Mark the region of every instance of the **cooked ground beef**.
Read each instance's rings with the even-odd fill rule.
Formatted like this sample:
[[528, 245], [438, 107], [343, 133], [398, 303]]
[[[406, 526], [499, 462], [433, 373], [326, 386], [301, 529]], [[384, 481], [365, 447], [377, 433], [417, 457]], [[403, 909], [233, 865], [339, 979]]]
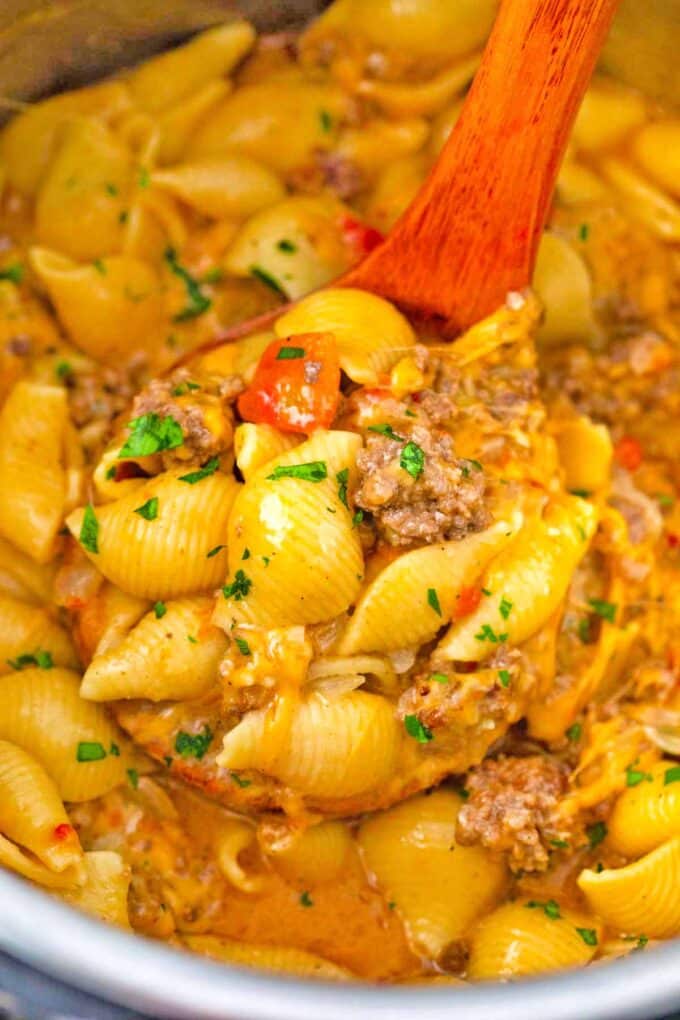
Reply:
[[[403, 545], [418, 541], [428, 543], [463, 538], [467, 533], [481, 530], [489, 523], [490, 517], [485, 501], [486, 476], [476, 463], [455, 456], [453, 438], [446, 433], [418, 424], [405, 428], [399, 425], [398, 439], [382, 434], [369, 434], [365, 448], [358, 456], [359, 486], [355, 494], [356, 505], [371, 513], [381, 536], [392, 545]], [[408, 442], [418, 447], [424, 458], [421, 472], [416, 477], [400, 465]]]
[[567, 770], [551, 758], [540, 754], [523, 758], [502, 756], [496, 759], [488, 759], [470, 772], [466, 781], [469, 798], [461, 809], [458, 817], [457, 838], [465, 845], [481, 843], [484, 847], [509, 854], [509, 864], [513, 871], [541, 871], [547, 868], [552, 841], [562, 841], [565, 835], [558, 823], [556, 809], [567, 788]]
[[134, 399], [131, 416], [135, 418], [148, 413], [155, 413], [162, 417], [171, 416], [181, 425], [184, 436], [184, 445], [162, 454], [164, 468], [189, 461], [204, 462], [214, 456], [221, 454], [232, 445], [234, 417], [230, 405], [242, 390], [243, 382], [239, 376], [230, 376], [219, 383], [202, 383], [198, 388], [188, 387], [195, 380], [187, 369], [177, 369], [170, 377], [152, 380]]

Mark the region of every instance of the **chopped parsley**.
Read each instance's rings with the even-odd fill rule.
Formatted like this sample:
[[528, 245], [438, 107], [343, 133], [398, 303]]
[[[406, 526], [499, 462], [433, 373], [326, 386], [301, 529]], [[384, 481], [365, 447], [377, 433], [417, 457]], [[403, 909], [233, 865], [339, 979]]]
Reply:
[[586, 945], [593, 947], [598, 945], [598, 940], [596, 930], [587, 928], [576, 927], [576, 931], [581, 937]]
[[282, 478], [295, 478], [315, 483], [319, 483], [327, 478], [327, 466], [325, 461], [315, 461], [306, 463], [293, 465], [278, 465], [271, 474], [267, 476], [267, 480], [278, 480]]
[[407, 734], [422, 744], [430, 742], [433, 738], [433, 734], [431, 730], [420, 721], [416, 715], [406, 715], [404, 718], [404, 724]]
[[106, 193], [113, 197], [119, 195], [119, 190], [117, 186], [112, 183], [107, 183], [104, 185]]
[[138, 180], [138, 184], [141, 189], [146, 189], [150, 186], [151, 180], [150, 176], [149, 171], [146, 167], [141, 167], [139, 171]]
[[251, 651], [247, 641], [245, 639], [238, 637], [234, 637], [234, 640], [239, 650], [242, 655], [247, 656], [251, 655]]
[[581, 489], [569, 489], [571, 494], [584, 499], [588, 499], [590, 496], [589, 490]]
[[589, 644], [591, 641], [591, 621], [589, 617], [584, 617], [579, 621], [577, 629], [579, 638], [583, 644]]
[[442, 684], [449, 683], [449, 678], [446, 674], [440, 673], [434, 673], [430, 675], [429, 680]]
[[111, 465], [107, 470], [105, 476], [107, 480], [115, 480], [117, 473], [117, 469], [116, 465]]
[[160, 619], [166, 615], [167, 611], [167, 607], [164, 601], [158, 601], [154, 604], [153, 609], [156, 619]]
[[127, 768], [127, 773], [128, 779], [131, 787], [136, 790], [139, 784], [139, 774], [137, 769], [133, 768]]
[[675, 500], [673, 496], [667, 493], [657, 493], [656, 495], [659, 505], [665, 508], [671, 508], [675, 505]]
[[427, 600], [430, 607], [441, 617], [442, 613], [437, 592], [435, 588], [428, 588], [427, 595]]
[[88, 503], [85, 508], [79, 536], [79, 540], [81, 544], [85, 549], [94, 554], [99, 554], [98, 538], [99, 528], [99, 523], [92, 504]]
[[588, 603], [596, 614], [600, 616], [601, 618], [610, 622], [614, 622], [617, 610], [617, 605], [608, 601], [599, 599], [589, 599]]
[[586, 828], [586, 833], [589, 843], [590, 849], [593, 849], [603, 842], [607, 835], [608, 831], [606, 824], [603, 821], [599, 821], [594, 823]]
[[139, 507], [133, 511], [149, 522], [156, 519], [158, 515], [158, 509], [159, 501], [158, 497], [152, 497]]
[[22, 264], [17, 262], [18, 263], [13, 263], [0, 269], [0, 280], [10, 281], [11, 282], [18, 285], [22, 282], [24, 274], [24, 268]]
[[34, 653], [22, 653], [15, 659], [7, 659], [7, 664], [14, 670], [19, 671], [28, 666], [35, 666], [41, 669], [46, 670], [53, 668], [54, 663], [50, 652], [38, 650]]
[[183, 381], [172, 389], [172, 395], [176, 397], [184, 395], [191, 391], [199, 390], [201, 386], [195, 382], [189, 381]]
[[172, 450], [182, 445], [184, 441], [184, 435], [180, 424], [171, 416], [162, 417], [152, 411], [130, 421], [127, 426], [130, 431], [130, 435], [118, 453], [118, 459], [129, 457], [143, 457], [167, 450]]
[[549, 919], [556, 920], [561, 918], [560, 908], [558, 903], [553, 899], [544, 902], [532, 900], [527, 902], [526, 906], [531, 909], [541, 909]]
[[60, 360], [55, 367], [55, 371], [58, 378], [62, 380], [73, 374], [73, 370], [72, 366], [67, 360]]
[[425, 463], [425, 455], [421, 447], [413, 441], [409, 441], [404, 448], [401, 454], [400, 461], [400, 467], [409, 473], [413, 478], [417, 480], [423, 472]]
[[230, 775], [232, 780], [241, 788], [246, 788], [251, 785], [251, 780], [242, 778], [235, 772], [231, 772]]
[[305, 357], [305, 349], [301, 347], [291, 346], [282, 346], [277, 353], [275, 360], [297, 360]]
[[288, 239], [282, 239], [277, 242], [276, 248], [280, 251], [287, 254], [291, 254], [297, 252], [297, 245], [292, 241]]
[[396, 442], [404, 442], [405, 438], [395, 433], [392, 426], [388, 424], [379, 424], [368, 426], [368, 431], [380, 434]]
[[195, 734], [191, 734], [185, 731], [179, 731], [176, 736], [174, 749], [183, 759], [194, 758], [201, 760], [207, 751], [212, 741], [214, 735], [207, 724], [200, 733]]
[[643, 934], [638, 936], [633, 935], [631, 936], [624, 936], [622, 941], [630, 942], [634, 941], [637, 944], [633, 947], [633, 951], [637, 951], [641, 950], [645, 948], [649, 941], [649, 937]]
[[187, 635], [187, 639], [190, 643], [195, 644], [199, 643], [196, 637], [192, 635]]
[[321, 109], [319, 112], [319, 120], [321, 129], [324, 133], [328, 133], [332, 130], [333, 124], [333, 119], [331, 113], [325, 109]]
[[468, 800], [470, 796], [470, 792], [467, 788], [463, 787], [457, 787], [454, 792], [456, 792], [460, 798], [464, 801]]
[[82, 741], [78, 743], [76, 753], [76, 759], [79, 763], [92, 762], [102, 760], [108, 755], [104, 747], [100, 742], [88, 741]]
[[299, 899], [300, 905], [306, 908], [312, 907], [314, 904], [309, 892], [305, 890], [301, 894]]
[[664, 786], [680, 781], [680, 766], [674, 766], [664, 771]]
[[477, 471], [481, 472], [483, 468], [482, 464], [475, 459], [465, 458], [462, 462], [461, 470], [464, 477], [470, 477], [470, 467]]
[[283, 288], [273, 275], [258, 265], [251, 265], [249, 269], [249, 274], [280, 296], [287, 297]]
[[589, 236], [590, 228], [588, 223], [582, 223], [579, 227], [578, 235], [580, 240], [583, 242], [587, 241]]
[[626, 783], [627, 787], [635, 787], [644, 781], [652, 782], [653, 778], [652, 775], [635, 768], [638, 761], [634, 762], [626, 768]]
[[107, 269], [102, 259], [98, 258], [93, 261], [93, 266], [98, 273], [103, 276], [107, 275]]
[[480, 589], [483, 595], [487, 597], [489, 597], [494, 593], [490, 590], [485, 588]]
[[242, 569], [236, 570], [234, 581], [223, 587], [222, 591], [225, 599], [233, 598], [236, 601], [240, 601], [246, 597], [250, 591], [252, 586], [252, 580], [248, 578]]
[[219, 544], [211, 549], [206, 555], [206, 558], [212, 558], [218, 554], [221, 551], [227, 547], [223, 544]]
[[506, 688], [509, 687], [510, 682], [511, 678], [510, 672], [506, 669], [501, 669], [498, 673], [499, 680], [502, 686]]
[[483, 624], [480, 631], [474, 635], [476, 640], [485, 641], [487, 640], [493, 643], [504, 643], [508, 638], [508, 633], [505, 632], [497, 634], [489, 624]]
[[354, 513], [352, 520], [352, 527], [357, 527], [363, 522], [364, 516], [363, 510], [359, 509]]
[[215, 456], [199, 469], [179, 477], [179, 480], [188, 484], [193, 485], [212, 475], [217, 471], [219, 464], [219, 458]]
[[336, 473], [336, 480], [338, 484], [338, 498], [345, 507], [349, 509], [348, 499], [347, 495], [349, 476], [349, 470], [347, 467]]
[[181, 322], [195, 318], [206, 312], [212, 305], [212, 301], [202, 291], [199, 283], [178, 260], [174, 248], [168, 247], [163, 255], [172, 273], [182, 280], [186, 289], [187, 302], [184, 308], [174, 316], [174, 322]]
[[218, 283], [224, 278], [224, 272], [222, 268], [218, 266], [214, 266], [207, 271], [203, 276], [201, 282], [208, 283]]
[[109, 751], [109, 755], [116, 757], [120, 757], [120, 750], [118, 745], [114, 742], [112, 742]]
[[575, 722], [565, 731], [565, 735], [568, 740], [575, 743], [581, 739], [583, 729], [581, 723]]
[[503, 619], [507, 620], [509, 617], [513, 607], [513, 602], [509, 600], [506, 596], [503, 596], [499, 605], [499, 612]]
[[568, 841], [561, 839], [552, 839], [548, 842], [554, 847], [558, 849], [568, 849], [569, 845]]
[[242, 561], [245, 561], [249, 559], [251, 555], [251, 553], [248, 547], [245, 547], [241, 558]]

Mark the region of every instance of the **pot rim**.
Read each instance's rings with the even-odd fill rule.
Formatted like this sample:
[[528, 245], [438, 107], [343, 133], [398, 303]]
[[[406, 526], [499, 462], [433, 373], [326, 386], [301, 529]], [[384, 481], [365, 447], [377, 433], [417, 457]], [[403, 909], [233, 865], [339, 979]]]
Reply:
[[153, 1016], [185, 1020], [315, 1020], [374, 1020], [379, 1016], [395, 1020], [448, 1020], [455, 1015], [470, 1020], [525, 1020], [534, 1014], [544, 1020], [652, 1020], [680, 1008], [680, 941], [627, 956], [624, 965], [608, 964], [510, 984], [492, 983], [461, 988], [390, 986], [305, 981], [217, 963], [106, 925], [70, 907], [11, 874], [0, 872], [0, 901], [3, 905], [3, 922], [0, 928], [0, 948], [23, 962], [84, 991]]

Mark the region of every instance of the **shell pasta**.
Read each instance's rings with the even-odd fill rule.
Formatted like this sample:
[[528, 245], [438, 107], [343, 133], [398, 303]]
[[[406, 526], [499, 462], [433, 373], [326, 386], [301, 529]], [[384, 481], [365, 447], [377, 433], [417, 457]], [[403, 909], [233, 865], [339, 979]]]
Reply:
[[299, 35], [263, 36], [237, 16], [105, 81], [22, 106], [0, 132], [0, 866], [97, 918], [227, 964], [328, 980], [423, 985], [510, 980], [595, 964], [680, 934], [680, 293], [678, 278], [680, 121], [673, 110], [596, 74], [574, 125], [530, 287], [509, 293], [494, 312], [457, 337], [345, 282], [398, 220], [429, 175], [462, 111], [497, 9], [495, 0], [336, 0]]

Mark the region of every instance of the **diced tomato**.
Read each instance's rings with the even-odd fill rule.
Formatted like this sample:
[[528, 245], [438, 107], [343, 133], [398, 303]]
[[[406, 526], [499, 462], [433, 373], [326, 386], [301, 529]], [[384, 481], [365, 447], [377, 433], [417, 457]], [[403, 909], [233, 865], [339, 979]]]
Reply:
[[361, 259], [384, 241], [384, 235], [376, 229], [347, 214], [341, 221], [341, 229], [346, 243], [356, 251], [357, 260]]
[[275, 340], [264, 351], [251, 384], [238, 400], [238, 410], [244, 421], [269, 424], [283, 431], [308, 434], [318, 428], [328, 428], [336, 415], [340, 392], [340, 367], [337, 347], [333, 333], [307, 333]]
[[680, 545], [680, 536], [672, 532], [668, 532], [666, 536], [667, 543], [670, 549], [677, 549]]
[[642, 447], [638, 440], [633, 437], [628, 436], [624, 436], [616, 445], [614, 450], [615, 458], [620, 465], [630, 471], [634, 471], [638, 469], [642, 463], [643, 455]]
[[63, 842], [74, 837], [75, 835], [75, 830], [69, 823], [61, 823], [54, 828], [54, 837], [56, 841]]
[[454, 617], [460, 619], [470, 615], [478, 606], [481, 600], [482, 592], [480, 588], [474, 587], [463, 587], [461, 590], [457, 600], [454, 612]]

